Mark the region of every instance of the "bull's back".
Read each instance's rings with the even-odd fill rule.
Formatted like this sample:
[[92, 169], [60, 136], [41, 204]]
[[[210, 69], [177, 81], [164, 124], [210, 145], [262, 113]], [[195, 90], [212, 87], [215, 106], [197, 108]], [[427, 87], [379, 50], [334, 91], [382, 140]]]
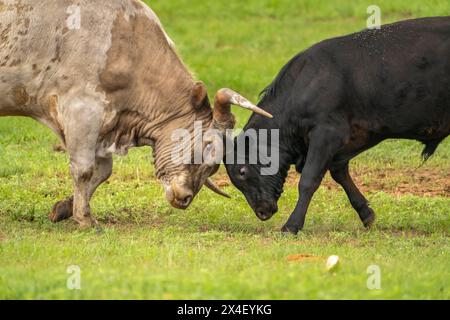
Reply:
[[340, 75], [346, 89], [345, 108], [349, 108], [353, 115], [360, 119], [373, 124], [374, 128], [394, 135], [417, 136], [431, 128], [440, 136], [450, 133], [450, 17], [440, 17], [411, 20], [385, 26], [378, 30], [368, 30], [331, 41], [326, 51], [335, 48], [336, 70]]
[[2, 36], [0, 46], [0, 55], [2, 71], [10, 72], [29, 71], [15, 68], [27, 66], [35, 64], [35, 69], [48, 69], [70, 65], [71, 70], [65, 72], [76, 73], [78, 69], [83, 74], [88, 75], [94, 73], [98, 67], [104, 64], [105, 54], [111, 43], [111, 28], [118, 11], [120, 3], [126, 3], [131, 1], [91, 1], [85, 0], [81, 1], [61, 0], [56, 1], [48, 0], [35, 1], [31, 0], [2, 0], [3, 4], [0, 8], [0, 32]]
[[99, 1], [83, 0], [79, 1], [67, 0], [20, 0], [0, 0], [0, 115], [26, 112], [17, 108], [17, 104], [21, 102], [18, 98], [22, 92], [22, 100], [33, 97], [37, 101], [55, 93], [62, 95], [67, 94], [71, 91], [95, 91], [99, 81], [99, 74], [106, 64], [107, 53], [111, 46], [113, 24], [120, 11], [126, 19], [138, 12], [142, 12], [143, 8], [142, 3], [134, 0], [117, 0]]

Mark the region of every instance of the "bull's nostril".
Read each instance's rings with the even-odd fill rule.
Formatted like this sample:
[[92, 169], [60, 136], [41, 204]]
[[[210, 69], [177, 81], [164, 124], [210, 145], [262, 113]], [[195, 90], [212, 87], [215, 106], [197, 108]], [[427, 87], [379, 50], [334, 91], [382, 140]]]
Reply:
[[273, 215], [274, 214], [270, 211], [260, 210], [262, 211], [255, 211], [255, 212], [257, 216], [260, 220], [265, 221], [269, 220]]
[[257, 216], [262, 220], [266, 220], [268, 217], [268, 215], [266, 213], [262, 212], [257, 212]]

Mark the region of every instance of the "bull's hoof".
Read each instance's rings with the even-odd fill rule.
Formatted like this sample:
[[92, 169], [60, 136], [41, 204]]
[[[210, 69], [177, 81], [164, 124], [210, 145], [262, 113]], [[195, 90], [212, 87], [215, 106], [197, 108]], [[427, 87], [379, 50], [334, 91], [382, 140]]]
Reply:
[[376, 215], [374, 211], [370, 208], [367, 208], [366, 210], [365, 219], [362, 221], [365, 228], [369, 229], [372, 227], [376, 220]]
[[54, 223], [56, 223], [70, 218], [73, 214], [73, 197], [68, 198], [70, 199], [60, 201], [56, 203], [53, 207], [49, 216], [50, 221]]
[[284, 225], [281, 230], [282, 233], [288, 234], [297, 235], [300, 230], [300, 228], [295, 226], [285, 225]]
[[82, 230], [87, 230], [100, 227], [97, 221], [97, 220], [92, 217], [91, 216], [87, 217], [78, 218], [74, 216], [74, 220], [79, 224], [79, 228]]

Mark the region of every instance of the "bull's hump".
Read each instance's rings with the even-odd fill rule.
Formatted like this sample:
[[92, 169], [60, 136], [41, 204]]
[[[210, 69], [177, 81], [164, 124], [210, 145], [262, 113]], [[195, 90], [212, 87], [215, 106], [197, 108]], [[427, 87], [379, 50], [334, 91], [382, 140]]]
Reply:
[[[148, 47], [159, 48], [163, 47], [162, 43], [165, 36], [157, 21], [148, 16], [147, 11], [142, 8], [141, 12], [135, 16], [127, 16], [125, 11], [119, 12], [115, 18], [111, 32], [111, 44], [106, 54], [107, 55], [106, 64], [99, 77], [101, 87], [106, 93], [111, 93], [123, 90], [135, 85], [134, 81], [142, 71], [147, 61], [156, 57], [147, 51]], [[163, 38], [158, 40], [158, 31], [161, 38]], [[167, 47], [170, 44], [166, 43]]]

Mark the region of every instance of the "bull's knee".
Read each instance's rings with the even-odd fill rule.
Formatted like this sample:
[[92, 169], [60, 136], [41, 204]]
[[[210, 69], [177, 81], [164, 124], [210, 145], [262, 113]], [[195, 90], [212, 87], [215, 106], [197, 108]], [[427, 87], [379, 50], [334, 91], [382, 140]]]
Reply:
[[70, 199], [63, 200], [56, 203], [53, 207], [49, 216], [50, 221], [54, 223], [56, 223], [70, 218], [73, 214], [73, 197], [68, 198]]
[[87, 165], [71, 164], [71, 172], [74, 179], [76, 183], [88, 183], [92, 178], [94, 174], [95, 166], [96, 165]]

